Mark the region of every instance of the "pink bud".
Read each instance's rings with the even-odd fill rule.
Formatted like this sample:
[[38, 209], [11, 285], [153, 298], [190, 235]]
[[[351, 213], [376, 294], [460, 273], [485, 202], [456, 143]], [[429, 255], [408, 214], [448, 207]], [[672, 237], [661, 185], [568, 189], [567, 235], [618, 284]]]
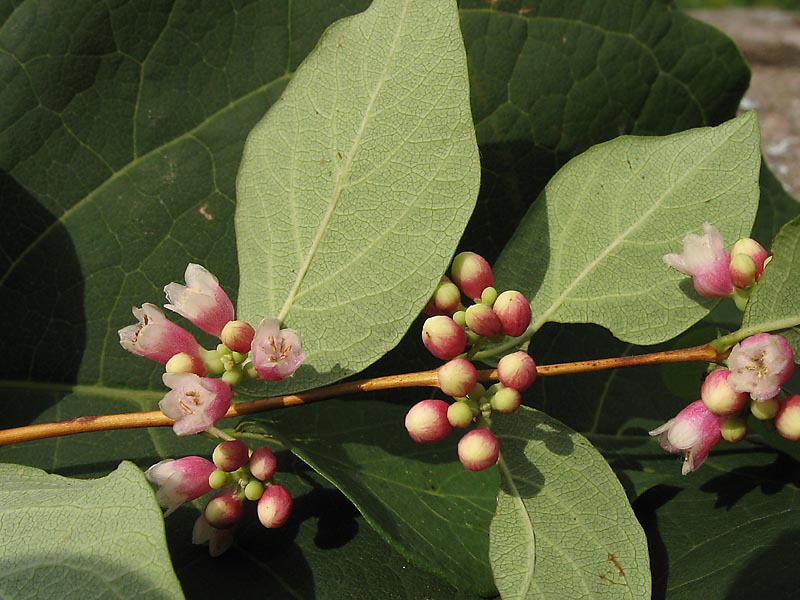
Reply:
[[243, 500], [234, 494], [232, 489], [226, 489], [216, 494], [207, 504], [203, 514], [208, 524], [217, 529], [228, 529], [234, 526], [241, 518], [243, 514]]
[[800, 395], [791, 395], [781, 404], [774, 421], [776, 429], [780, 435], [789, 440], [794, 441], [800, 441]]
[[734, 290], [729, 269], [730, 259], [724, 249], [722, 236], [718, 230], [707, 222], [703, 226], [704, 235], [700, 236], [690, 233], [684, 238], [684, 250], [682, 254], [668, 254], [663, 257], [664, 262], [682, 273], [691, 277], [697, 293], [706, 297], [729, 297]]
[[166, 509], [165, 516], [170, 514], [184, 503], [197, 499], [210, 491], [209, 477], [215, 470], [214, 464], [203, 458], [195, 456], [188, 456], [176, 460], [170, 459], [163, 460], [150, 467], [145, 473], [146, 478], [151, 482], [159, 486], [156, 497], [160, 505]]
[[650, 432], [650, 436], [659, 436], [659, 442], [664, 449], [673, 453], [681, 453], [685, 456], [681, 474], [685, 475], [699, 468], [708, 455], [711, 449], [721, 438], [721, 425], [725, 417], [715, 415], [706, 408], [702, 400], [697, 400], [680, 411], [678, 415], [660, 427]]
[[252, 343], [252, 363], [260, 378], [269, 381], [279, 381], [291, 376], [304, 361], [306, 356], [299, 336], [293, 329], [280, 329], [279, 320], [270, 318], [261, 320]]
[[199, 376], [204, 376], [206, 373], [206, 367], [203, 361], [200, 357], [190, 355], [184, 352], [181, 352], [171, 357], [167, 362], [165, 366], [165, 371], [169, 373], [193, 373]]
[[755, 267], [755, 281], [759, 279], [764, 269], [764, 264], [769, 255], [766, 249], [756, 241], [750, 238], [743, 238], [734, 243], [731, 249], [730, 254], [732, 260], [739, 255], [748, 255], [752, 260]]
[[725, 416], [731, 415], [743, 409], [748, 399], [747, 393], [735, 391], [728, 382], [728, 378], [731, 373], [728, 369], [716, 369], [707, 376], [701, 387], [701, 398], [707, 409], [716, 415]]
[[458, 456], [464, 467], [472, 471], [479, 471], [484, 470], [496, 464], [499, 456], [499, 442], [492, 432], [485, 428], [478, 428], [470, 431], [463, 436], [458, 444]]
[[220, 339], [227, 347], [236, 352], [245, 354], [250, 352], [253, 339], [255, 335], [255, 330], [249, 323], [242, 321], [235, 320], [229, 322], [224, 326], [220, 335]]
[[164, 365], [176, 354], [185, 353], [194, 357], [199, 357], [200, 347], [192, 334], [171, 321], [153, 304], [146, 303], [140, 308], [135, 307], [131, 310], [140, 323], [117, 330], [122, 348], [144, 357]]
[[537, 371], [535, 363], [532, 357], [523, 351], [519, 351], [502, 357], [498, 363], [497, 370], [499, 379], [503, 386], [514, 389], [520, 392], [524, 391], [532, 385], [537, 375]]
[[217, 445], [212, 454], [212, 459], [215, 465], [221, 470], [227, 472], [231, 472], [235, 471], [246, 464], [249, 459], [249, 449], [247, 445], [240, 440], [226, 440]]
[[437, 373], [440, 389], [449, 396], [456, 397], [464, 397], [472, 391], [477, 381], [477, 371], [474, 365], [468, 360], [461, 358], [457, 358], [448, 362], [439, 368]]
[[255, 449], [250, 458], [250, 462], [249, 466], [251, 474], [258, 479], [262, 481], [270, 480], [273, 476], [277, 467], [277, 460], [273, 452], [270, 448], [261, 446]]
[[165, 373], [162, 377], [163, 383], [171, 389], [159, 403], [159, 407], [166, 416], [175, 420], [173, 428], [177, 435], [184, 435], [197, 433], [208, 429], [224, 416], [231, 404], [232, 393], [230, 386], [218, 379], [202, 378], [190, 373]]
[[435, 316], [427, 319], [423, 325], [422, 332], [422, 341], [426, 348], [435, 356], [443, 360], [448, 360], [462, 353], [466, 349], [467, 337], [464, 329], [448, 316]]
[[518, 291], [508, 290], [499, 295], [493, 306], [494, 311], [500, 321], [502, 333], [512, 337], [517, 337], [521, 335], [526, 331], [531, 319], [531, 307], [524, 295]]
[[731, 374], [728, 379], [728, 383], [736, 392], [748, 392], [753, 400], [764, 401], [777, 395], [782, 385], [791, 377], [794, 367], [793, 351], [787, 342], [779, 335], [762, 333], [744, 339], [732, 349], [727, 361]]
[[445, 278], [440, 282], [435, 291], [432, 298], [433, 304], [440, 314], [451, 315], [458, 310], [461, 303], [461, 293], [457, 286], [448, 279]]
[[756, 267], [751, 257], [745, 254], [740, 254], [732, 257], [729, 268], [732, 282], [735, 287], [741, 289], [745, 289], [751, 286], [755, 281]]
[[478, 302], [484, 289], [494, 285], [492, 269], [486, 260], [478, 254], [471, 252], [462, 252], [454, 258], [451, 269], [451, 275], [454, 282], [466, 296]]
[[186, 286], [175, 283], [168, 284], [164, 289], [168, 302], [165, 307], [181, 315], [198, 327], [209, 334], [219, 337], [225, 324], [234, 319], [234, 311], [232, 303], [220, 286], [216, 277], [200, 265], [190, 263], [187, 267], [185, 273]]
[[486, 337], [493, 337], [497, 335], [501, 332], [502, 325], [499, 319], [491, 307], [481, 303], [472, 305], [467, 308], [465, 316], [467, 325], [472, 331], [481, 336]]
[[287, 489], [280, 485], [272, 484], [266, 488], [258, 502], [257, 509], [258, 518], [264, 527], [269, 528], [277, 528], [282, 526], [288, 519], [291, 513], [292, 505], [292, 498]]
[[439, 441], [445, 438], [451, 430], [451, 426], [447, 417], [448, 404], [442, 400], [428, 399], [419, 402], [410, 409], [405, 418], [405, 426], [412, 439], [419, 443], [426, 443]]

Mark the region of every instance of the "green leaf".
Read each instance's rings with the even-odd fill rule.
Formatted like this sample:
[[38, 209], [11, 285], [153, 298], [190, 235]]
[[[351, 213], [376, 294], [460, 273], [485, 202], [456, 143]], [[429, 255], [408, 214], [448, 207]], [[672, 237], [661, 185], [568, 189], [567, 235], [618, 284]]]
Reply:
[[784, 224], [800, 214], [800, 202], [786, 192], [782, 184], [771, 171], [766, 163], [762, 160], [760, 180], [760, 193], [759, 206], [751, 237], [757, 240], [766, 248], [770, 248], [776, 234]]
[[134, 465], [125, 462], [105, 478], [94, 480], [76, 480], [48, 474], [37, 469], [12, 464], [0, 464], [0, 480], [3, 484], [0, 494], [0, 595], [10, 600], [53, 597], [82, 600], [88, 597], [149, 598], [163, 600], [184, 597], [173, 570], [165, 543], [162, 513], [144, 476]]
[[377, 0], [366, 12], [332, 25], [297, 72], [281, 98], [248, 137], [237, 182], [236, 232], [242, 278], [238, 306], [240, 316], [253, 322], [275, 316], [302, 334], [307, 362], [285, 387], [290, 390], [322, 385], [363, 369], [396, 345], [431, 294], [454, 251], [476, 201], [480, 174], [477, 147], [470, 112], [466, 56], [453, 0]]
[[[647, 545], [643, 532], [632, 511], [622, 487], [604, 459], [585, 438], [539, 411], [523, 407], [515, 415], [498, 419], [493, 429], [501, 443], [501, 493], [498, 500], [498, 511], [491, 528], [490, 556], [497, 586], [503, 598], [650, 598], [650, 579]], [[535, 529], [535, 567], [531, 549]]]
[[776, 237], [771, 250], [773, 257], [753, 291], [745, 310], [742, 327], [759, 331], [786, 330], [782, 333], [792, 347], [796, 360], [800, 360], [800, 278], [797, 274], [800, 269], [800, 217], [796, 217], [782, 228]]
[[622, 137], [595, 147], [568, 163], [548, 184], [497, 261], [497, 277], [502, 286], [519, 289], [531, 297], [535, 332], [544, 322], [592, 322], [608, 327], [617, 338], [639, 344], [651, 344], [670, 339], [706, 315], [715, 302], [698, 296], [690, 286], [688, 278], [663, 264], [663, 254], [682, 251], [682, 240], [688, 232], [699, 230], [705, 221], [717, 225], [725, 239], [737, 239], [750, 232], [758, 202], [759, 138], [755, 113], [749, 113], [716, 128], [704, 128], [660, 138]]
[[797, 587], [794, 556], [800, 523], [797, 482], [800, 475], [800, 463], [767, 448], [745, 442], [732, 445], [722, 442], [714, 449], [699, 470], [684, 477], [680, 476], [680, 458], [663, 451], [654, 439], [630, 436], [622, 440], [606, 436], [591, 436], [592, 440], [609, 458], [622, 477], [643, 473], [661, 475], [662, 484], [647, 491], [633, 504], [650, 540], [654, 596], [671, 600], [745, 600], [753, 598], [789, 598], [795, 596]]
[[334, 484], [353, 502], [366, 519], [396, 550], [419, 566], [437, 574], [462, 590], [486, 596], [495, 593], [488, 562], [488, 530], [495, 508], [498, 481], [495, 469], [479, 473], [468, 472], [457, 460], [456, 440], [452, 439], [433, 444], [417, 444], [410, 439], [403, 425], [407, 406], [358, 399], [354, 401], [330, 401], [281, 411], [275, 416], [245, 429], [251, 433], [263, 431], [276, 437], [295, 454]]

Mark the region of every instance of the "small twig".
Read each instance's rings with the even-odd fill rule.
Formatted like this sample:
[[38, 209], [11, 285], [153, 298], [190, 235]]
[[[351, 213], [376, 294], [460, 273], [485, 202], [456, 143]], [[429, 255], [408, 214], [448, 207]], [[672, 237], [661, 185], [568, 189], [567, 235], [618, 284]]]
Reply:
[[[320, 400], [366, 392], [411, 387], [439, 387], [436, 369], [341, 383], [300, 393], [235, 403], [231, 407], [224, 417], [235, 417], [304, 404]], [[0, 430], [0, 445], [95, 431], [171, 426], [174, 422], [159, 411], [79, 417], [65, 421], [39, 424], [4, 430]], [[718, 362], [726, 356], [708, 344], [691, 348], [640, 355], [537, 366], [538, 374], [545, 377], [605, 370], [632, 366], [694, 361], [709, 362]], [[495, 369], [478, 371], [480, 381], [497, 381], [498, 377]]]

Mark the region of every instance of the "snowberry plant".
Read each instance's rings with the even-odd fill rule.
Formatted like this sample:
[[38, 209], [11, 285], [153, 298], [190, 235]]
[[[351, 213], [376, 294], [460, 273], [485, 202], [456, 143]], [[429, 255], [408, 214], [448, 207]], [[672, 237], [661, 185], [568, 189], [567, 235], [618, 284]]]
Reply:
[[735, 109], [747, 85], [748, 69], [731, 41], [660, 0], [537, 1], [363, 0], [194, 5], [42, 1], [6, 10], [0, 38], [8, 115], [0, 132], [4, 206], [1, 293], [7, 354], [3, 369], [4, 414], [0, 436], [0, 595], [11, 597], [261, 597], [742, 598], [793, 595], [800, 398], [793, 375], [800, 350], [800, 210], [760, 162], [758, 117]]

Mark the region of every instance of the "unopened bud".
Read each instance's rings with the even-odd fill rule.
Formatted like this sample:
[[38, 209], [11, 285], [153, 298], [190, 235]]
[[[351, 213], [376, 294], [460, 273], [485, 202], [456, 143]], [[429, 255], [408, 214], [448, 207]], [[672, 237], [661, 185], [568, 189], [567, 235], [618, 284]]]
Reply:
[[264, 486], [262, 482], [257, 480], [252, 480], [247, 483], [244, 490], [244, 494], [247, 499], [251, 501], [255, 501], [260, 499], [264, 491]]
[[241, 353], [249, 353], [255, 333], [254, 328], [248, 323], [243, 321], [235, 320], [227, 323], [221, 331], [220, 338], [225, 345], [234, 352]]
[[734, 415], [726, 418], [722, 423], [720, 428], [722, 436], [726, 441], [734, 443], [739, 441], [745, 437], [747, 430], [746, 419], [738, 415]]
[[224, 488], [228, 486], [230, 482], [230, 477], [228, 473], [222, 470], [218, 469], [211, 473], [209, 477], [209, 486], [213, 489], [219, 490]]
[[461, 303], [461, 293], [457, 286], [452, 282], [448, 280], [443, 280], [437, 287], [432, 298], [433, 304], [438, 310], [447, 315], [451, 315], [457, 311]]
[[451, 430], [451, 426], [447, 417], [448, 404], [442, 400], [428, 399], [417, 403], [408, 412], [405, 419], [405, 427], [413, 440], [420, 443], [426, 443], [439, 441], [445, 438]]
[[707, 376], [701, 387], [701, 398], [707, 409], [714, 414], [721, 416], [731, 415], [741, 410], [745, 405], [748, 399], [748, 394], [745, 392], [737, 392], [732, 388], [728, 382], [728, 378], [731, 373], [729, 369], [716, 369]]
[[448, 408], [447, 413], [448, 420], [453, 427], [464, 428], [473, 422], [474, 415], [471, 408], [464, 402], [453, 402]]
[[739, 254], [731, 258], [729, 267], [732, 282], [735, 287], [741, 289], [750, 287], [755, 282], [756, 268], [755, 264], [752, 258], [745, 254]]
[[458, 443], [458, 453], [459, 459], [466, 468], [473, 471], [479, 471], [484, 470], [496, 464], [499, 456], [499, 442], [492, 432], [485, 428], [477, 428], [466, 433]]
[[226, 440], [217, 445], [212, 454], [212, 460], [219, 469], [226, 472], [232, 472], [240, 468], [248, 462], [249, 454], [248, 446], [240, 440]]
[[753, 416], [760, 420], [769, 420], [775, 417], [779, 408], [779, 402], [774, 398], [771, 398], [759, 401], [751, 399], [750, 406], [750, 411]]
[[499, 294], [495, 288], [490, 286], [490, 287], [485, 288], [481, 294], [480, 301], [483, 304], [492, 307], [497, 299]]
[[466, 311], [466, 324], [472, 331], [483, 337], [493, 337], [497, 335], [501, 332], [501, 323], [494, 311], [490, 307], [485, 304], [475, 304], [468, 307]]
[[465, 330], [451, 318], [446, 316], [435, 316], [427, 319], [422, 327], [422, 341], [426, 348], [435, 356], [443, 360], [450, 360], [465, 351], [467, 340]]
[[521, 392], [529, 388], [533, 383], [537, 375], [537, 371], [535, 363], [532, 357], [523, 351], [519, 351], [502, 357], [498, 363], [497, 369], [499, 380], [505, 387], [514, 389]]
[[478, 254], [471, 252], [464, 252], [459, 254], [454, 258], [451, 269], [451, 275], [454, 282], [467, 297], [477, 302], [480, 298], [484, 289], [494, 285], [492, 269], [486, 260]]
[[462, 358], [457, 358], [448, 362], [439, 368], [437, 373], [440, 389], [449, 396], [456, 397], [463, 397], [470, 393], [474, 388], [477, 382], [477, 370], [471, 362]]
[[224, 365], [222, 361], [220, 353], [216, 350], [201, 350], [201, 357], [208, 374], [213, 375], [218, 375], [224, 372]]
[[262, 525], [267, 528], [274, 528], [281, 527], [288, 519], [291, 513], [292, 505], [292, 498], [290, 493], [281, 485], [272, 484], [265, 489], [258, 502], [257, 509], [258, 518]]
[[735, 257], [743, 254], [749, 256], [753, 261], [755, 268], [755, 280], [757, 281], [763, 272], [767, 259], [769, 255], [766, 249], [756, 241], [750, 238], [742, 238], [735, 243], [731, 248], [730, 254], [732, 262]]
[[507, 387], [503, 387], [494, 394], [491, 398], [491, 408], [505, 414], [510, 414], [516, 411], [519, 407], [521, 403], [521, 395], [519, 391], [513, 388]]
[[233, 526], [241, 519], [243, 512], [243, 503], [240, 498], [232, 494], [230, 490], [225, 490], [214, 496], [207, 504], [203, 514], [210, 525], [218, 529], [227, 529]]
[[201, 358], [182, 352], [171, 357], [167, 362], [165, 366], [166, 373], [193, 373], [201, 377], [206, 374], [206, 368]]
[[800, 395], [791, 395], [780, 406], [775, 418], [775, 426], [779, 434], [785, 438], [792, 441], [800, 441]]
[[517, 291], [509, 290], [500, 294], [493, 306], [493, 310], [497, 316], [501, 324], [501, 330], [503, 334], [513, 337], [517, 337], [523, 334], [527, 329], [530, 323], [531, 317], [531, 308], [529, 303], [523, 294]]
[[250, 457], [249, 466], [249, 470], [253, 476], [262, 481], [266, 481], [272, 478], [277, 468], [277, 460], [272, 450], [264, 445], [255, 449]]

